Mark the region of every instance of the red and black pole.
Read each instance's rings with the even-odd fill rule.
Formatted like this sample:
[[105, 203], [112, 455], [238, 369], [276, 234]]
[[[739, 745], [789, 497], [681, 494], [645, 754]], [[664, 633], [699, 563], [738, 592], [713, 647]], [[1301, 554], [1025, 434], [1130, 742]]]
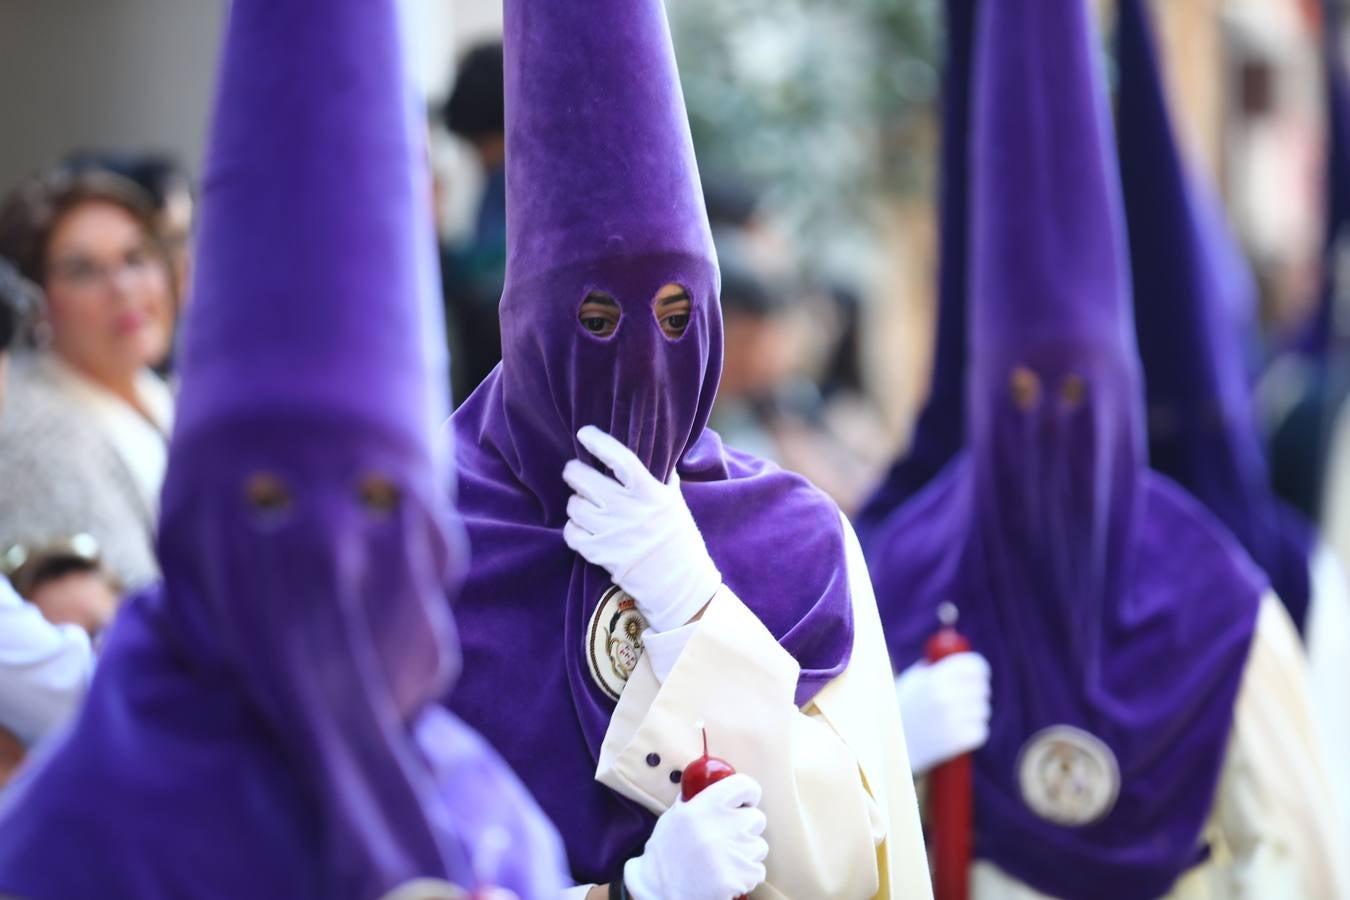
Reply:
[[[972, 755], [968, 753], [936, 766], [929, 774], [928, 806], [935, 900], [968, 900], [973, 827], [972, 782]], [[972, 649], [970, 642], [956, 630], [957, 611], [954, 605], [946, 602], [938, 609], [942, 627], [926, 644], [926, 659], [931, 663]]]

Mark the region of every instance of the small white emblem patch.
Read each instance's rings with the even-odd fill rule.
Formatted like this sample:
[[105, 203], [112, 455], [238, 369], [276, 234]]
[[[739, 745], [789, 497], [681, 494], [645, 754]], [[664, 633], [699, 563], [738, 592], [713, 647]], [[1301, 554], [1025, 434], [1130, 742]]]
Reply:
[[1108, 814], [1115, 804], [1120, 786], [1120, 775], [1117, 761], [1111, 749], [1097, 737], [1073, 726], [1057, 725], [1040, 731], [1027, 741], [1020, 754], [1018, 764], [1019, 785], [1024, 801], [1038, 816], [1062, 826], [1081, 826], [1091, 824]]
[[634, 600], [617, 586], [611, 586], [603, 595], [593, 615], [587, 631], [585, 653], [590, 673], [597, 684], [611, 699], [618, 700], [644, 650], [641, 636], [647, 625]]

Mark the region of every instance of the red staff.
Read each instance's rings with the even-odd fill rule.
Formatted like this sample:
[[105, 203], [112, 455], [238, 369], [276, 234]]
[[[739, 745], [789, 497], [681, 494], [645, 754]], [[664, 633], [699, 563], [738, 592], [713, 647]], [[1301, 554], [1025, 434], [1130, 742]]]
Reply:
[[[928, 808], [931, 827], [929, 843], [932, 853], [935, 900], [967, 900], [969, 893], [969, 873], [973, 827], [972, 798], [972, 756], [967, 753], [935, 767], [929, 775]], [[929, 663], [935, 663], [944, 658], [972, 650], [970, 642], [956, 630], [957, 610], [952, 603], [943, 603], [937, 612], [943, 627], [926, 643], [926, 656]]]

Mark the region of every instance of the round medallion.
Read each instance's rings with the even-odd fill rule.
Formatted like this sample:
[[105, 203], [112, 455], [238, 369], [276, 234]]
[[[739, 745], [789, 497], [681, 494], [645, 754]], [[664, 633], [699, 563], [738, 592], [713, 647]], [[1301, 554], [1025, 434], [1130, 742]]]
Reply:
[[1101, 819], [1113, 808], [1120, 788], [1119, 767], [1113, 752], [1103, 741], [1083, 730], [1068, 725], [1058, 725], [1042, 730], [1029, 739], [1021, 751], [1018, 763], [1019, 786], [1024, 800], [1030, 809], [1040, 817], [1062, 826], [1083, 826]]
[[381, 900], [520, 900], [512, 890], [494, 887], [479, 888], [476, 892], [471, 893], [458, 885], [437, 879], [421, 878], [400, 885], [384, 896]]
[[420, 878], [399, 885], [383, 897], [382, 900], [469, 900], [470, 894], [458, 885], [437, 879]]
[[617, 586], [611, 586], [603, 595], [587, 628], [585, 652], [590, 673], [599, 687], [612, 699], [617, 700], [643, 653], [642, 634], [647, 625], [634, 600]]

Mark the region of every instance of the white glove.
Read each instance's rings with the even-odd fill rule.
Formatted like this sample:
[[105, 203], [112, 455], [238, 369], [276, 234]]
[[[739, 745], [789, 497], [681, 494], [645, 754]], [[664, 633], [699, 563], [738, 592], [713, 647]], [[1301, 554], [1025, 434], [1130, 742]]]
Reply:
[[723, 582], [681, 493], [677, 474], [672, 473], [669, 483], [662, 484], [627, 447], [592, 425], [577, 432], [580, 443], [615, 474], [613, 479], [579, 460], [567, 462], [562, 476], [574, 493], [567, 506], [569, 520], [563, 531], [567, 545], [591, 563], [608, 570], [617, 585], [634, 599], [648, 626], [660, 633], [688, 623], [711, 599]]
[[679, 799], [658, 820], [641, 856], [628, 861], [623, 872], [624, 885], [635, 900], [728, 900], [751, 892], [767, 878], [764, 862], [769, 848], [762, 835], [767, 823], [764, 813], [757, 808], [761, 795], [759, 783], [745, 774], [736, 774], [710, 785], [688, 802]]
[[971, 651], [952, 655], [932, 664], [922, 661], [913, 664], [896, 678], [896, 690], [912, 772], [916, 776], [923, 774], [936, 765], [983, 746], [989, 737], [991, 669], [984, 657]]

